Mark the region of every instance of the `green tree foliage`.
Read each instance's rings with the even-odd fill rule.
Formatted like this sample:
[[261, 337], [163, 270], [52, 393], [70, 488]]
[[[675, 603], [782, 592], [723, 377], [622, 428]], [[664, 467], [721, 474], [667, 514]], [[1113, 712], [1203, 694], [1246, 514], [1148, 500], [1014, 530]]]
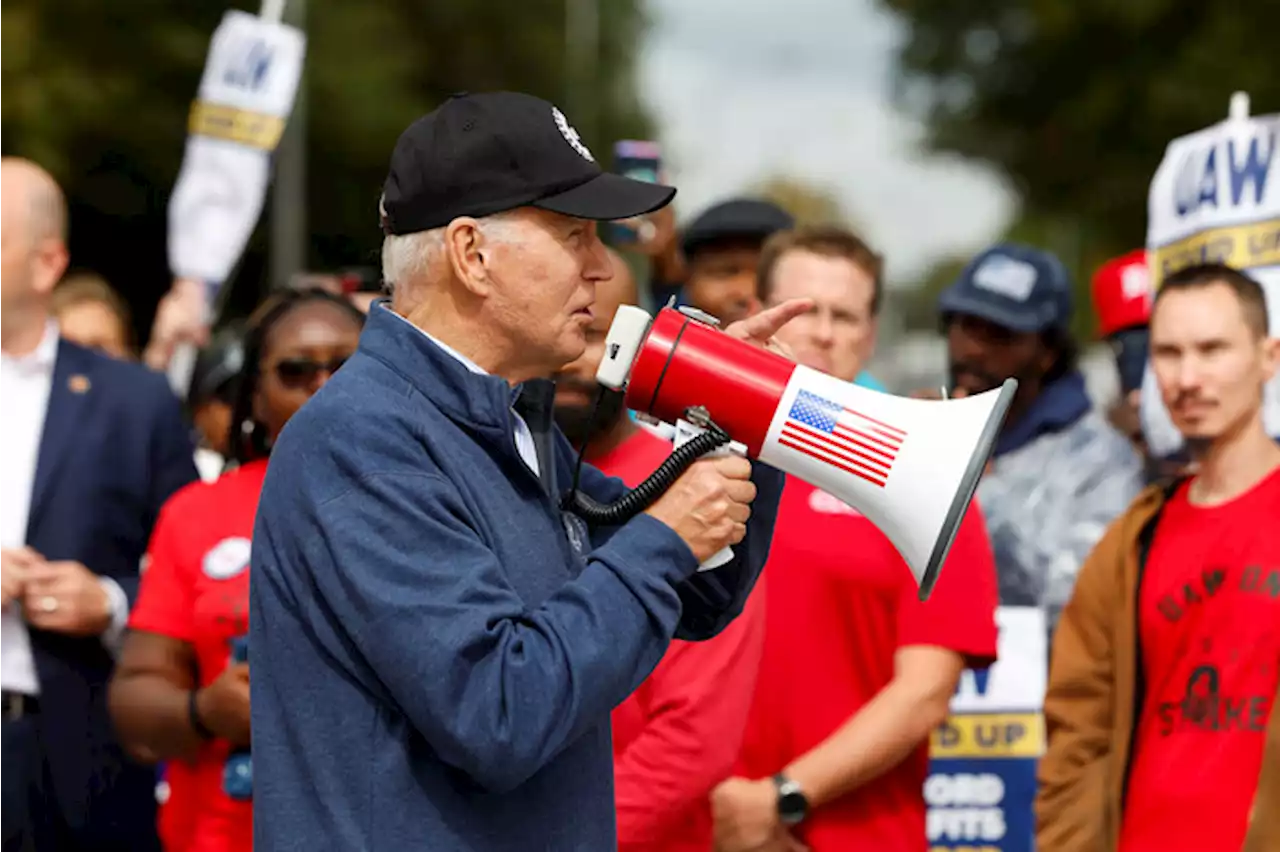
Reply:
[[[3, 153], [30, 157], [50, 169], [66, 189], [72, 205], [73, 261], [102, 271], [140, 309], [139, 325], [145, 329], [147, 310], [169, 283], [164, 238], [166, 203], [181, 161], [189, 106], [196, 92], [211, 36], [228, 5], [207, 0], [102, 2], [98, 0], [6, 0], [2, 11]], [[453, 92], [516, 89], [566, 103], [565, 0], [423, 2], [419, 0], [307, 0], [308, 53], [306, 66], [309, 263], [315, 269], [376, 262], [379, 240], [376, 207], [389, 156], [401, 130]], [[647, 138], [649, 123], [636, 98], [633, 64], [645, 27], [638, 0], [598, 1], [599, 35], [595, 68], [578, 99], [591, 105], [589, 126], [578, 127], [603, 161], [615, 138]], [[234, 285], [240, 310], [260, 296], [265, 270], [267, 209]], [[235, 6], [256, 13], [258, 6], [236, 2]]]
[[1116, 254], [1144, 242], [1148, 185], [1169, 140], [1224, 119], [1232, 91], [1248, 90], [1257, 114], [1280, 109], [1280, 74], [1276, 73], [1276, 33], [1280, 31], [1280, 2], [1214, 3], [1186, 0], [881, 0], [884, 6], [899, 13], [909, 29], [900, 52], [902, 94], [921, 106], [929, 124], [931, 147], [991, 162], [1004, 170], [1022, 191], [1029, 215], [1079, 222], [1078, 226], [1102, 244], [1085, 254]]
[[[1108, 258], [1110, 241], [1098, 237], [1079, 219], [1049, 217], [1026, 212], [1007, 229], [999, 240], [1021, 243], [1050, 251], [1059, 257], [1071, 276], [1074, 289], [1074, 311], [1071, 326], [1074, 333], [1082, 340], [1091, 340], [1096, 332], [1096, 320], [1091, 305], [1090, 285], [1093, 272]], [[972, 255], [963, 254], [938, 261], [910, 286], [891, 291], [888, 305], [906, 330], [932, 330], [938, 327], [937, 299], [943, 290], [956, 280]], [[1122, 251], [1137, 246], [1126, 246]]]

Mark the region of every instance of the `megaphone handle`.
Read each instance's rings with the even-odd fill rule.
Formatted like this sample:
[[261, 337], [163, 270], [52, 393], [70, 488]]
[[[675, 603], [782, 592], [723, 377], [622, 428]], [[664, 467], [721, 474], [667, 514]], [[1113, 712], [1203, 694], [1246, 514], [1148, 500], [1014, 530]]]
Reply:
[[[730, 562], [734, 557], [734, 553], [731, 547], [726, 547], [701, 563], [697, 571], [702, 572], [717, 568]], [[729, 445], [706, 454], [704, 458], [724, 457], [735, 453], [731, 450]]]
[[[682, 419], [676, 425], [672, 448], [678, 448], [706, 430]], [[697, 570], [701, 572], [711, 570], [726, 564], [734, 558], [732, 547], [726, 547], [700, 564]], [[702, 458], [711, 458], [722, 457], [733, 454], [746, 456], [741, 447], [733, 444], [729, 444], [707, 453]]]

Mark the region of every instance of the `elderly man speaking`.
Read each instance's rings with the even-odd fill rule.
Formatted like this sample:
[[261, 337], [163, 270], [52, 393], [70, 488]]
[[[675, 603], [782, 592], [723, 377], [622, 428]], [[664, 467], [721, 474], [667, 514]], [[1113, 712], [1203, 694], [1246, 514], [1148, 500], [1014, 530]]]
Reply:
[[[552, 424], [554, 386], [544, 379], [583, 353], [597, 283], [613, 273], [594, 221], [634, 217], [668, 204], [675, 190], [603, 173], [560, 110], [526, 94], [458, 95], [407, 128], [395, 148], [383, 196], [383, 271], [393, 297], [372, 309], [357, 353], [290, 422], [273, 449], [252, 544], [250, 657], [256, 848], [274, 850], [604, 850], [616, 848], [609, 714], [659, 662], [671, 638], [710, 638], [740, 611], [767, 554], [783, 476], [776, 470], [738, 458], [698, 461], [650, 508], [619, 528], [591, 528], [560, 507], [576, 463], [570, 445]], [[800, 301], [725, 330], [759, 345], [808, 305]], [[597, 501], [613, 501], [625, 486], [587, 467], [580, 487]], [[736, 561], [705, 573], [697, 565], [731, 543]]]

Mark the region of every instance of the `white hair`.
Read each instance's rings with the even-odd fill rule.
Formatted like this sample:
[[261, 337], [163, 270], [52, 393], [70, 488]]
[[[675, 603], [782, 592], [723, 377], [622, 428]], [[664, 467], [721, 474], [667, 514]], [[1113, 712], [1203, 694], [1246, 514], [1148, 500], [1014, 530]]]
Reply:
[[444, 228], [400, 235], [387, 235], [384, 239], [381, 255], [382, 275], [384, 286], [388, 294], [394, 293], [397, 287], [416, 278], [425, 276], [443, 251], [444, 245]]
[[[381, 256], [383, 286], [389, 295], [394, 293], [396, 288], [415, 279], [427, 277], [444, 252], [445, 227], [400, 235], [388, 235], [384, 237]], [[487, 240], [500, 243], [518, 242], [523, 238], [519, 233], [520, 223], [508, 213], [503, 212], [478, 219], [481, 231]]]

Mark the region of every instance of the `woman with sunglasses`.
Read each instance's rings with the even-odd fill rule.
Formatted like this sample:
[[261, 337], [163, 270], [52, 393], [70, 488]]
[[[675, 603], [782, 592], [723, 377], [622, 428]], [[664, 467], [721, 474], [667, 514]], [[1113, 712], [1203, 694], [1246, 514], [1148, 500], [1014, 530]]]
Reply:
[[249, 687], [249, 663], [244, 661], [247, 631], [250, 547], [257, 504], [272, 443], [286, 423], [356, 349], [364, 316], [346, 300], [321, 290], [284, 291], [261, 306], [249, 322], [244, 341], [244, 373], [235, 399], [229, 444], [235, 468], [212, 483], [195, 483], [176, 493], [163, 507], [153, 534], [138, 599], [109, 692], [110, 710], [122, 741], [134, 756], [147, 762], [165, 761], [169, 796], [161, 814], [159, 832], [169, 852], [247, 852], [252, 846]]

